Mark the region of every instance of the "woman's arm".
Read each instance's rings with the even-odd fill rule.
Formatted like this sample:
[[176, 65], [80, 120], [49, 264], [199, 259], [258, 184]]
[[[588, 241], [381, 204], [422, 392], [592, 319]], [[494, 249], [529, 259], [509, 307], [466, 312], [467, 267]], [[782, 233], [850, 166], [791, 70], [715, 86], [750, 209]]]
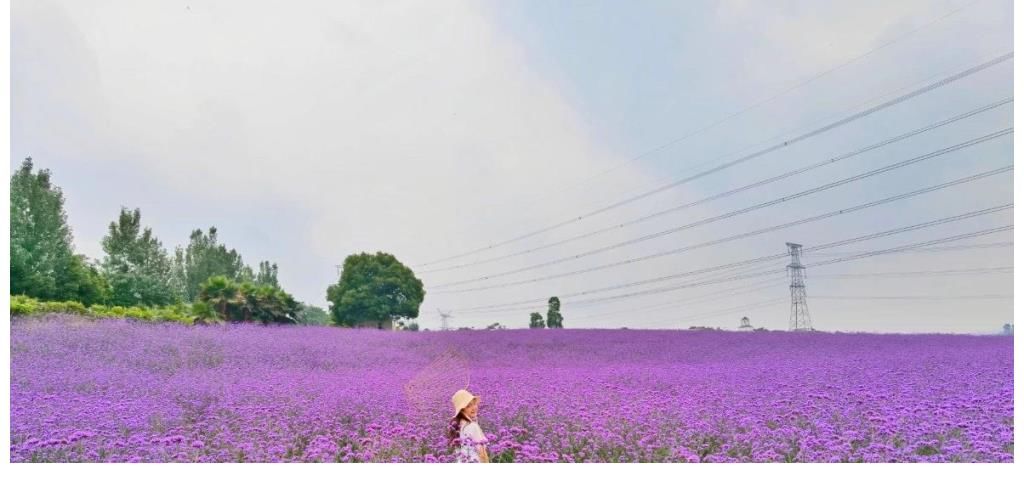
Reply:
[[478, 445], [477, 450], [480, 457], [480, 461], [483, 463], [489, 463], [489, 456], [486, 447], [483, 445]]

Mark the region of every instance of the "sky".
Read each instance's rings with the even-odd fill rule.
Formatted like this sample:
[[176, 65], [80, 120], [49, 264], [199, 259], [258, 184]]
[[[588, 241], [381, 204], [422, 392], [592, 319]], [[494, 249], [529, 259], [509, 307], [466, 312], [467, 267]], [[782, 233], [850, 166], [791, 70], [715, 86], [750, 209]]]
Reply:
[[[833, 331], [994, 333], [1012, 316], [1012, 229], [908, 251], [814, 266], [816, 262], [1012, 225], [1012, 209], [821, 250], [812, 247], [1012, 203], [1012, 173], [1001, 173], [886, 204], [703, 247], [698, 245], [875, 201], [1012, 165], [1012, 136], [1006, 135], [815, 193], [714, 221], [707, 220], [1012, 128], [1012, 102], [857, 155], [844, 154], [1012, 97], [1012, 59], [819, 134], [799, 136], [1012, 51], [1012, 2], [1005, 0], [820, 2], [703, 1], [427, 2], [98, 1], [17, 0], [12, 5], [12, 172], [27, 155], [62, 188], [77, 251], [101, 259], [100, 241], [121, 207], [138, 209], [167, 249], [185, 245], [191, 229], [217, 226], [220, 240], [255, 267], [261, 259], [279, 264], [281, 285], [304, 302], [326, 307], [326, 287], [338, 280], [337, 266], [352, 253], [385, 251], [412, 267], [428, 290], [417, 321], [424, 328], [440, 328], [439, 309], [453, 313], [452, 327], [527, 327], [530, 312], [546, 313], [546, 298], [560, 295], [566, 328], [684, 328], [697, 325], [735, 329], [744, 315], [754, 327], [782, 330], [790, 323], [790, 290], [783, 257], [718, 273], [700, 270], [786, 252], [787, 241], [805, 245], [807, 303], [815, 329]], [[798, 175], [634, 223], [639, 218], [834, 158], [842, 159]], [[638, 195], [789, 140], [794, 141], [730, 167], [635, 200]], [[774, 275], [741, 278], [774, 268]], [[636, 260], [677, 248], [679, 253]]]

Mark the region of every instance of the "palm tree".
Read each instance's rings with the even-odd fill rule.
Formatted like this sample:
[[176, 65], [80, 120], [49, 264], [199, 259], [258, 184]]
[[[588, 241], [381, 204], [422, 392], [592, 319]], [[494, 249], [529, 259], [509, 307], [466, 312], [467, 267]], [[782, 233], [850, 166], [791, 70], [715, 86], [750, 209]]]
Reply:
[[200, 300], [216, 307], [219, 314], [224, 320], [229, 320], [229, 306], [238, 303], [239, 295], [239, 290], [236, 284], [224, 276], [213, 276], [201, 285], [199, 296]]

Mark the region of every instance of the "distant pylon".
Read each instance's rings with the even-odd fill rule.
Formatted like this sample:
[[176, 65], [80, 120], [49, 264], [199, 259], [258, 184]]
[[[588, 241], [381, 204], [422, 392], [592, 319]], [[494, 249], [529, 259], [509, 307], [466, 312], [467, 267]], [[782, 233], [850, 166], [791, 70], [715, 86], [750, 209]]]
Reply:
[[744, 316], [741, 320], [740, 327], [738, 328], [743, 329], [751, 329], [752, 327], [750, 323], [750, 321], [748, 317]]
[[802, 245], [794, 243], [786, 243], [791, 257], [791, 261], [787, 268], [790, 275], [791, 307], [790, 322], [789, 326], [790, 330], [799, 331], [813, 330], [811, 319], [807, 305], [805, 283], [805, 266], [801, 263], [800, 256], [802, 253]]
[[444, 312], [438, 309], [439, 314], [441, 318], [441, 331], [445, 331], [449, 330], [448, 319], [455, 318], [451, 315], [451, 311]]

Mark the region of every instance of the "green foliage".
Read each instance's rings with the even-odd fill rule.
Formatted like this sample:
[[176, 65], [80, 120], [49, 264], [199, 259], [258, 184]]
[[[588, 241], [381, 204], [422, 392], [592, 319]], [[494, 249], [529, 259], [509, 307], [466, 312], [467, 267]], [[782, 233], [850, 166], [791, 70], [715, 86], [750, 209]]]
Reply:
[[330, 308], [331, 317], [335, 324], [350, 327], [360, 322], [389, 320], [394, 321], [400, 318], [416, 318], [419, 314], [419, 307], [425, 295], [422, 283], [411, 270], [390, 254], [379, 252], [375, 254], [362, 253], [348, 256], [344, 263], [342, 273], [337, 284], [328, 287], [327, 298], [331, 303]]
[[142, 228], [140, 209], [132, 211], [122, 208], [117, 221], [110, 223], [108, 234], [103, 238], [102, 245], [106, 255], [102, 263], [103, 272], [110, 285], [110, 304], [121, 306], [142, 306], [167, 305], [180, 301], [182, 294], [177, 291], [171, 260], [159, 240], [154, 237], [150, 228]]
[[237, 321], [254, 321], [282, 323], [297, 323], [297, 313], [300, 305], [292, 296], [281, 290], [268, 285], [254, 285], [248, 282], [236, 283], [223, 276], [214, 276], [200, 286], [199, 300], [211, 307], [220, 320]]
[[255, 283], [258, 285], [265, 285], [270, 286], [276, 289], [281, 289], [278, 280], [278, 267], [276, 263], [271, 264], [269, 261], [261, 261], [259, 265], [259, 270], [255, 277]]
[[170, 321], [191, 324], [194, 318], [190, 307], [185, 305], [175, 305], [163, 307], [133, 307], [111, 306], [96, 304], [87, 307], [79, 302], [71, 301], [41, 301], [37, 299], [25, 296], [11, 296], [11, 316], [29, 316], [58, 313], [72, 314], [95, 318], [103, 318], [132, 319], [150, 321]]
[[304, 304], [300, 302], [300, 307], [297, 313], [297, 322], [302, 325], [330, 325], [330, 317], [326, 310], [319, 307]]
[[[208, 233], [204, 234], [201, 230], [197, 229], [191, 233], [189, 243], [185, 249], [177, 248], [175, 254], [174, 267], [175, 273], [183, 290], [185, 299], [191, 302], [198, 301], [201, 285], [214, 276], [222, 276], [233, 282], [252, 282], [256, 279], [251, 269], [244, 264], [239, 253], [233, 249], [229, 250], [222, 244], [217, 244], [217, 231], [216, 227], [210, 227]], [[273, 274], [276, 283], [276, 269]]]
[[534, 312], [530, 314], [530, 318], [529, 329], [541, 329], [545, 328], [545, 323], [543, 317], [540, 313]]
[[231, 320], [231, 308], [239, 304], [239, 287], [231, 280], [224, 276], [217, 275], [209, 278], [205, 283], [201, 284], [198, 294], [199, 301], [206, 303], [215, 309], [218, 315], [221, 320]]
[[551, 297], [548, 302], [549, 306], [547, 314], [547, 328], [563, 328], [563, 318], [560, 312], [560, 300], [556, 297]]
[[102, 302], [106, 295], [104, 283], [96, 270], [82, 256], [73, 254], [72, 235], [67, 222], [62, 191], [59, 187], [52, 184], [50, 170], [40, 170], [34, 173], [31, 158], [26, 158], [18, 170], [12, 175], [10, 183], [10, 294], [15, 295], [25, 295], [44, 300], [77, 300], [87, 305]]

